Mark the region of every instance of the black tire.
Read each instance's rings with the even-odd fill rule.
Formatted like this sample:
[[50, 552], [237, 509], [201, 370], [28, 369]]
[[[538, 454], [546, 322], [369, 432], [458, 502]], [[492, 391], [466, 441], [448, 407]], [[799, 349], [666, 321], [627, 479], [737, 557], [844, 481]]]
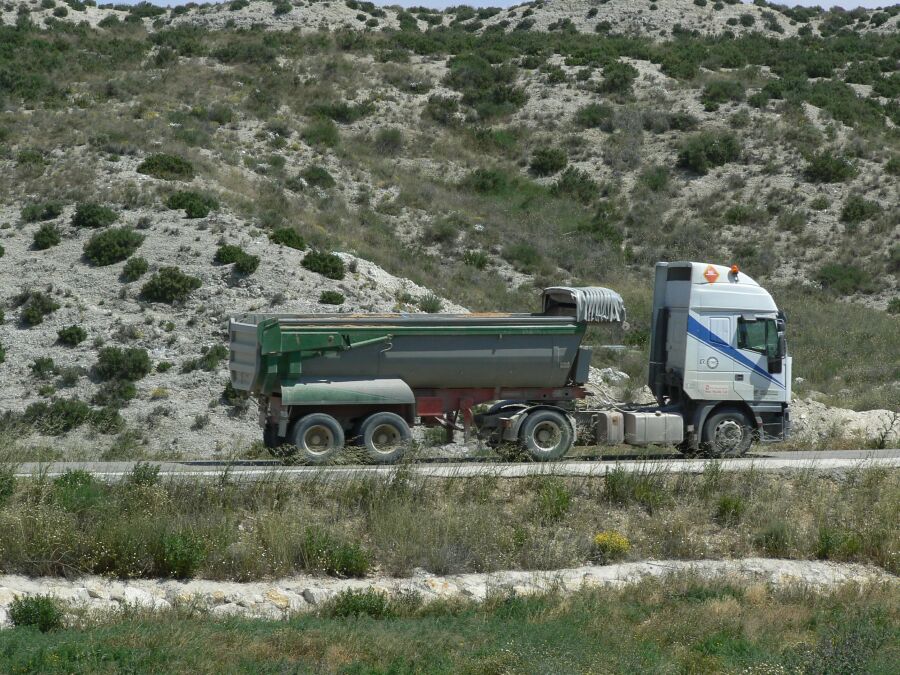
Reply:
[[567, 417], [560, 412], [545, 409], [532, 412], [528, 414], [520, 430], [519, 437], [522, 445], [534, 461], [551, 461], [561, 458], [572, 446], [574, 442], [574, 431]]
[[343, 429], [336, 419], [330, 415], [319, 413], [313, 413], [303, 417], [296, 422], [290, 432], [289, 437], [290, 444], [297, 450], [289, 455], [299, 461], [312, 464], [323, 464], [333, 459], [345, 444], [345, 439]]
[[392, 464], [400, 460], [409, 448], [411, 444], [411, 432], [407, 423], [401, 416], [388, 412], [373, 413], [363, 421], [359, 428], [359, 441], [370, 461], [380, 464]]
[[704, 424], [701, 448], [704, 454], [713, 457], [739, 457], [745, 454], [752, 444], [754, 437], [754, 428], [751, 420], [742, 410], [733, 408], [726, 408], [717, 411], [708, 417]]
[[297, 452], [297, 448], [289, 444], [284, 438], [277, 435], [277, 426], [269, 424], [263, 429], [263, 443], [273, 457], [284, 460], [293, 457]]

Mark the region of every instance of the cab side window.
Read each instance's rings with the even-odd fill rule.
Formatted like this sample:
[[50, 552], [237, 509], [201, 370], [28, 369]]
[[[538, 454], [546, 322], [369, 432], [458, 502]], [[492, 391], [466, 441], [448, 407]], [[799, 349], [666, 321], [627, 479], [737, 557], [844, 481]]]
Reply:
[[739, 318], [738, 323], [738, 347], [764, 354], [770, 355], [777, 351], [777, 328], [773, 319], [750, 321]]

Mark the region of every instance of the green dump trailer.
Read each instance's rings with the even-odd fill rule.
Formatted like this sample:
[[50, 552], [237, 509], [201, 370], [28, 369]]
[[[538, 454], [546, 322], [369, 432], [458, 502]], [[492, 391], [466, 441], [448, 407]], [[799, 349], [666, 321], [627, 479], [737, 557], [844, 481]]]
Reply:
[[[516, 440], [538, 460], [554, 459], [565, 453], [575, 440], [575, 421], [569, 409], [573, 400], [586, 396], [583, 386], [588, 380], [591, 348], [582, 344], [588, 323], [624, 321], [625, 311], [621, 296], [610, 289], [555, 287], [544, 290], [541, 313], [411, 314], [320, 314], [294, 315], [250, 314], [233, 318], [229, 323], [231, 384], [237, 389], [251, 393], [257, 400], [264, 441], [276, 456], [290, 455], [307, 462], [321, 463], [332, 459], [347, 444], [359, 445], [373, 462], [390, 463], [399, 460], [410, 443], [410, 426], [418, 423], [468, 432], [474, 425], [488, 433], [489, 441]], [[476, 420], [472, 407], [492, 402], [496, 404]]]

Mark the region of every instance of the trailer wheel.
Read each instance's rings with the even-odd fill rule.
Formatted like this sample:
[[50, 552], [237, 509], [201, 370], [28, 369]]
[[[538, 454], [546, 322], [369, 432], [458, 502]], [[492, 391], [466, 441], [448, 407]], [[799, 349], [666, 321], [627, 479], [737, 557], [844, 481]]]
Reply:
[[359, 431], [359, 437], [362, 445], [369, 459], [376, 463], [383, 464], [391, 464], [400, 460], [411, 445], [411, 434], [409, 426], [403, 418], [396, 414], [388, 412], [380, 412], [371, 415], [362, 422]]
[[715, 457], [739, 457], [746, 453], [753, 441], [753, 427], [751, 421], [743, 411], [727, 407], [709, 416], [704, 425], [703, 442], [702, 447], [706, 454]]
[[295, 423], [290, 435], [290, 441], [297, 450], [296, 459], [302, 461], [313, 464], [321, 464], [330, 460], [344, 446], [345, 440], [343, 429], [336, 419], [329, 415], [321, 413], [313, 413], [301, 418]]
[[559, 459], [571, 448], [574, 441], [574, 432], [568, 419], [562, 414], [556, 411], [543, 409], [533, 412], [527, 415], [520, 431], [520, 440], [525, 449], [535, 461], [547, 461]]

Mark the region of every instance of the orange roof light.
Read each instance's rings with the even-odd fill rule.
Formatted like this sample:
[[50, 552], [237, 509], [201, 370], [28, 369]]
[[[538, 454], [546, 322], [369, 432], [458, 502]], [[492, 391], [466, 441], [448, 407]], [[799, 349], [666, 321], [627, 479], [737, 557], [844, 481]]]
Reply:
[[733, 264], [730, 269], [731, 273], [737, 275], [739, 271], [739, 269], [738, 265], [734, 264]]

